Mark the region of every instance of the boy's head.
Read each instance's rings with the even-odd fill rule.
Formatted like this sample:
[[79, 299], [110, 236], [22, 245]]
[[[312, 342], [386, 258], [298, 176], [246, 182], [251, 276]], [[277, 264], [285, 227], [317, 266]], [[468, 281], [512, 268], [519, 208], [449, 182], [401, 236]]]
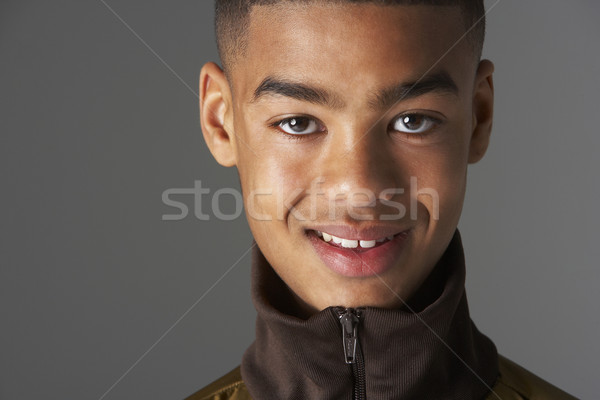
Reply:
[[485, 32], [485, 11], [483, 0], [215, 0], [215, 28], [219, 54], [224, 68], [227, 72], [234, 66], [237, 59], [245, 54], [250, 16], [253, 7], [263, 5], [281, 5], [285, 7], [285, 3], [292, 3], [309, 5], [311, 3], [329, 3], [348, 4], [371, 3], [381, 5], [415, 5], [419, 4], [437, 6], [453, 6], [460, 7], [467, 38], [473, 47], [474, 59], [479, 60], [484, 42]]
[[209, 148], [219, 163], [238, 168], [250, 228], [263, 254], [308, 312], [334, 305], [394, 307], [409, 299], [422, 284], [448, 245], [457, 227], [465, 194], [467, 165], [482, 158], [488, 146], [493, 110], [492, 63], [479, 60], [483, 29], [468, 26], [484, 14], [480, 2], [392, 1], [218, 1], [219, 44], [228, 74], [212, 62], [203, 67], [200, 78], [202, 130]]

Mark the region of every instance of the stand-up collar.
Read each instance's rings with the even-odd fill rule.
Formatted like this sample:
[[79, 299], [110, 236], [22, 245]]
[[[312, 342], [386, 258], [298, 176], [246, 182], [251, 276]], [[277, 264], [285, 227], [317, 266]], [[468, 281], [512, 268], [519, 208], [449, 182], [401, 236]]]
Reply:
[[[434, 296], [414, 313], [405, 307], [400, 309], [383, 309], [367, 307], [361, 312], [357, 335], [364, 366], [364, 386], [368, 400], [412, 399], [483, 399], [493, 385], [498, 375], [497, 349], [490, 340], [478, 331], [470, 319], [464, 287], [465, 277], [464, 257], [460, 237], [457, 231], [448, 248], [425, 284], [433, 289]], [[252, 297], [257, 310], [256, 339], [243, 356], [242, 375], [251, 396], [258, 400], [306, 399], [335, 400], [352, 399], [356, 381], [356, 369], [345, 363], [342, 329], [338, 316], [338, 309], [328, 308], [306, 319], [293, 316], [293, 297], [289, 289], [273, 270], [259, 250], [255, 247], [252, 270]]]

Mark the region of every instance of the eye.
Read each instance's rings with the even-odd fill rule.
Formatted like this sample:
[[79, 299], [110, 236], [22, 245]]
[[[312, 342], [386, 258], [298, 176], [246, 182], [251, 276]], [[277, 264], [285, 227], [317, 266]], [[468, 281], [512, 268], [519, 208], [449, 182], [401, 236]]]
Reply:
[[307, 117], [298, 116], [285, 119], [275, 124], [280, 128], [280, 129], [289, 134], [296, 135], [305, 135], [315, 133], [321, 131], [322, 129], [317, 121], [311, 118]]
[[425, 132], [437, 125], [439, 122], [439, 120], [422, 114], [415, 114], [405, 114], [400, 116], [393, 120], [391, 124], [391, 128], [395, 131], [406, 133], [416, 134]]

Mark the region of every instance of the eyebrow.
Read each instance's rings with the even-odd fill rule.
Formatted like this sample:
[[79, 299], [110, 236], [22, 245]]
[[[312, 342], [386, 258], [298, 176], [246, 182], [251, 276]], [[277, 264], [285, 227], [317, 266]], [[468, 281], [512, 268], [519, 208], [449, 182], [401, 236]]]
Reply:
[[386, 109], [401, 101], [415, 98], [430, 93], [449, 94], [457, 96], [459, 91], [456, 84], [449, 74], [445, 71], [441, 71], [433, 74], [424, 76], [416, 81], [412, 82], [404, 82], [381, 90], [375, 93], [369, 101], [370, 107], [376, 109]]
[[[446, 71], [442, 71], [423, 77], [415, 82], [403, 82], [374, 92], [367, 101], [370, 107], [377, 110], [386, 109], [401, 101], [418, 97], [433, 92], [458, 95], [458, 87]], [[263, 80], [254, 92], [251, 102], [256, 102], [267, 95], [278, 96], [283, 96], [324, 106], [335, 109], [343, 108], [345, 104], [339, 97], [320, 87], [269, 76]]]
[[320, 105], [328, 106], [330, 108], [344, 108], [344, 102], [336, 96], [333, 95], [326, 90], [318, 87], [301, 83], [290, 81], [269, 76], [262, 81], [255, 91], [253, 97], [252, 102], [256, 102], [262, 97], [269, 95], [289, 97], [300, 101], [304, 101]]

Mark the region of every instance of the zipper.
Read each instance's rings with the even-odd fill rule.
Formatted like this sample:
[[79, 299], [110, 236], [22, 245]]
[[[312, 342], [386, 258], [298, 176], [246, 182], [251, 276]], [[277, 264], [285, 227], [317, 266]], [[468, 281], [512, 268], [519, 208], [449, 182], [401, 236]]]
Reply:
[[338, 307], [334, 309], [342, 328], [342, 334], [345, 363], [351, 365], [354, 385], [353, 390], [353, 400], [366, 400], [365, 370], [364, 361], [358, 337], [358, 327], [362, 317], [363, 309], [359, 309]]

